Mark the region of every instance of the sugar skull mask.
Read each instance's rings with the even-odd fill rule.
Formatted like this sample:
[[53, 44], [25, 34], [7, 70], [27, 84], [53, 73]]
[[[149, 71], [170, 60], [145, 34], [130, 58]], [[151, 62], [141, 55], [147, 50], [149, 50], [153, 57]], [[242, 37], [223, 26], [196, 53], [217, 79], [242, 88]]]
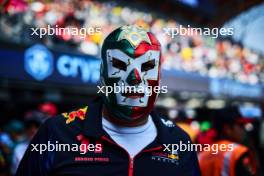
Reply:
[[113, 92], [108, 92], [107, 96], [104, 94], [104, 104], [108, 110], [114, 117], [129, 121], [147, 116], [152, 109], [157, 96], [157, 92], [153, 90], [159, 87], [160, 77], [160, 59], [161, 55], [159, 42], [152, 33], [146, 31], [142, 28], [137, 26], [123, 26], [110, 33], [103, 43], [102, 51], [101, 80], [102, 85], [106, 87], [112, 87]]

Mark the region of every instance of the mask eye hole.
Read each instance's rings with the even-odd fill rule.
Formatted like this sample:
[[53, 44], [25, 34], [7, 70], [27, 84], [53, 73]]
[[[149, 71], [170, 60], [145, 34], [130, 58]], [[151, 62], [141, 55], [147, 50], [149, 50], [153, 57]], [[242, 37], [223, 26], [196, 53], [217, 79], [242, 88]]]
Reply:
[[127, 66], [126, 63], [118, 59], [113, 57], [112, 59], [112, 63], [113, 67], [117, 68], [121, 70], [126, 71], [127, 70]]
[[143, 72], [153, 69], [155, 66], [155, 60], [154, 59], [149, 61], [148, 61], [142, 64], [141, 69], [142, 73]]

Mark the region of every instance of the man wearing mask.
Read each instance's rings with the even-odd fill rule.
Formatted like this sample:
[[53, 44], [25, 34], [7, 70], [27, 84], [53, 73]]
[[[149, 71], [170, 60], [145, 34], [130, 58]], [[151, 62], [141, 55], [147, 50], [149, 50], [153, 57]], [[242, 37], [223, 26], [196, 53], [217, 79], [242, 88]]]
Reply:
[[165, 175], [196, 176], [200, 175], [196, 153], [189, 151], [172, 151], [164, 148], [165, 145], [170, 144], [188, 143], [190, 140], [188, 135], [176, 126], [160, 118], [153, 110], [154, 105], [158, 92], [153, 89], [159, 89], [160, 79], [160, 71], [161, 57], [160, 44], [153, 34], [140, 27], [131, 25], [118, 28], [108, 35], [103, 44], [101, 58], [102, 56], [101, 73], [101, 85], [105, 87], [119, 87], [116, 92], [107, 92], [103, 97], [93, 101], [87, 106], [78, 110], [70, 112], [49, 120], [43, 125], [31, 143], [35, 144], [48, 143], [46, 142], [65, 144], [80, 144], [80, 151], [70, 152], [44, 151], [41, 155], [39, 152], [28, 149], [17, 171], [17, 175], [36, 175], [40, 176], [47, 175], [102, 176], [144, 176], [148, 175], [157, 176]]

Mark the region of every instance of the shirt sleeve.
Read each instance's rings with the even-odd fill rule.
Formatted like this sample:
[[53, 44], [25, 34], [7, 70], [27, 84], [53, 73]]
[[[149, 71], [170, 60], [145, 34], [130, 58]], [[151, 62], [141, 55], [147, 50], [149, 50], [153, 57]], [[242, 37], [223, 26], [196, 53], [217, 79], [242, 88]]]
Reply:
[[19, 165], [16, 173], [15, 176], [45, 176], [50, 175], [50, 172], [52, 164], [52, 157], [51, 153], [46, 150], [44, 152], [45, 144], [47, 148], [47, 144], [50, 139], [51, 141], [50, 134], [52, 134], [50, 125], [49, 121], [52, 119], [48, 119], [40, 128], [37, 133], [33, 138], [28, 147]]

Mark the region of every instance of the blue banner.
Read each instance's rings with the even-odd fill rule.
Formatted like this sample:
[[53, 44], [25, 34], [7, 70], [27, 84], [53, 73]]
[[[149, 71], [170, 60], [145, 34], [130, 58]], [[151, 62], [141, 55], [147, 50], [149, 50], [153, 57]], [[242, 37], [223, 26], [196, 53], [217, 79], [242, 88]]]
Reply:
[[0, 77], [5, 78], [11, 79], [26, 80], [38, 82], [49, 83], [67, 84], [80, 85], [97, 85], [99, 81], [100, 71], [100, 60], [92, 56], [84, 55], [79, 55], [62, 52], [54, 51], [50, 49], [43, 45], [38, 44], [27, 48], [21, 50], [21, 49], [0, 48]]

